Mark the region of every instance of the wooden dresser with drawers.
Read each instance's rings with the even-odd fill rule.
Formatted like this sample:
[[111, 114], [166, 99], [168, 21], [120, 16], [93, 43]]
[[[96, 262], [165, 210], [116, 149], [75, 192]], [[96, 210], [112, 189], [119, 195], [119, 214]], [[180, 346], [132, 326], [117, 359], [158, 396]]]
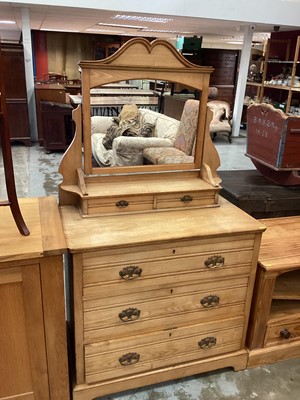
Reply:
[[[75, 136], [60, 165], [59, 173], [64, 177], [59, 189], [60, 210], [69, 253], [69, 272], [72, 283], [70, 295], [72, 308], [71, 335], [74, 339], [69, 353], [74, 357], [73, 400], [91, 400], [108, 394], [226, 367], [233, 367], [236, 371], [247, 367], [248, 354], [245, 343], [260, 242], [264, 226], [243, 211], [219, 197], [220, 181], [216, 171], [221, 162], [208, 132], [212, 114], [206, 107], [209, 89], [209, 78], [212, 68], [193, 65], [181, 56], [171, 44], [159, 39], [150, 44], [146, 39], [136, 38], [127, 42], [112, 56], [105, 60], [80, 62], [82, 74], [82, 105], [73, 112], [76, 128]], [[196, 124], [185, 121], [186, 128], [196, 126], [195, 161], [185, 164], [141, 165], [101, 167], [93, 167], [91, 153], [90, 88], [122, 79], [133, 79], [137, 76], [176, 82], [196, 89], [202, 94]], [[82, 142], [84, 146], [84, 158], [82, 163]]]
[[76, 371], [73, 399], [91, 399], [111, 393], [225, 367], [232, 367], [236, 370], [246, 368], [248, 358], [245, 343], [260, 240], [264, 226], [227, 201], [221, 201], [220, 207], [191, 210], [170, 211], [151, 213], [82, 218], [74, 206], [61, 207], [61, 215], [70, 255], [70, 269], [73, 282], [74, 331], [75, 335], [74, 347]]

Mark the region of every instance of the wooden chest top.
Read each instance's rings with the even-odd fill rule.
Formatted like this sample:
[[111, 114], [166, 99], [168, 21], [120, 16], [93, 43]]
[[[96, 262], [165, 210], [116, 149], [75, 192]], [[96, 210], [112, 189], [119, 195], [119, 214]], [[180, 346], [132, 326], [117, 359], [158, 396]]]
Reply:
[[263, 232], [265, 228], [262, 224], [251, 217], [235, 206], [221, 198], [221, 207], [190, 210], [186, 210], [142, 213], [138, 214], [82, 218], [77, 209], [72, 206], [60, 206], [61, 215], [68, 247], [71, 252], [76, 252], [101, 248], [120, 246], [132, 246], [140, 244], [152, 244], [164, 241], [198, 238], [205, 238], [230, 235], [237, 235], [243, 233], [250, 233]]
[[293, 217], [286, 217], [266, 219], [261, 219], [260, 222], [267, 227], [266, 232], [263, 234], [262, 239], [259, 256], [259, 262], [263, 268], [269, 271], [282, 271], [300, 267], [300, 216], [295, 216]]

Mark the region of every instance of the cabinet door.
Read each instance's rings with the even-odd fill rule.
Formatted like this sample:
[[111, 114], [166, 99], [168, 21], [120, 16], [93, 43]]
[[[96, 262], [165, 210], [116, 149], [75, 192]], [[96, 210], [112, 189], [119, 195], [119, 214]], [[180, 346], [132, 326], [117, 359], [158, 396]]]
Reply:
[[0, 399], [23, 400], [49, 400], [49, 392], [45, 345], [39, 268], [39, 264], [31, 265], [13, 266], [9, 266], [6, 268], [0, 268], [0, 378]]

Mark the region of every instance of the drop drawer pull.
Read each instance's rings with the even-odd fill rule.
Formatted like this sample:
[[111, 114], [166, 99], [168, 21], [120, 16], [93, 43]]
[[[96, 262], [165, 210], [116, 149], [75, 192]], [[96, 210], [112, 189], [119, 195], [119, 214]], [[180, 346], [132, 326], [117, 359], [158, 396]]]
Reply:
[[219, 268], [223, 266], [225, 262], [225, 258], [224, 257], [219, 255], [215, 255], [208, 258], [204, 263], [206, 267], [210, 269]]
[[121, 208], [126, 208], [129, 204], [129, 202], [125, 200], [121, 200], [115, 203], [116, 207]]
[[184, 195], [180, 200], [184, 203], [188, 203], [193, 201], [193, 197], [189, 195]]
[[134, 364], [138, 362], [139, 362], [140, 356], [138, 353], [132, 352], [134, 353], [129, 353], [125, 354], [119, 358], [119, 361], [121, 365], [125, 366]]
[[124, 310], [118, 314], [119, 318], [124, 322], [128, 322], [137, 320], [140, 317], [141, 311], [136, 308], [129, 308], [125, 310]]
[[214, 347], [216, 345], [217, 339], [214, 337], [207, 337], [198, 342], [198, 346], [202, 349], [206, 349]]
[[142, 273], [142, 269], [140, 267], [136, 266], [127, 266], [129, 267], [124, 267], [120, 272], [119, 270], [119, 274], [122, 279], [127, 280], [134, 279], [140, 277]]
[[281, 330], [280, 332], [280, 336], [284, 339], [289, 339], [291, 337], [291, 333], [287, 330], [289, 329], [284, 328], [286, 329]]
[[207, 308], [216, 307], [218, 305], [219, 305], [220, 298], [216, 295], [209, 295], [205, 297], [200, 301], [200, 302], [203, 307]]

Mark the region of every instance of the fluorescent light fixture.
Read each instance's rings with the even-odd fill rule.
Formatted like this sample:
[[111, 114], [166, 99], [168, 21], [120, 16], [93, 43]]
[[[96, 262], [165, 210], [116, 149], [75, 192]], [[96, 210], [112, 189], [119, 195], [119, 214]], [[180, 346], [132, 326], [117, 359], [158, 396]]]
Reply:
[[147, 27], [146, 26], [130, 25], [117, 24], [109, 23], [98, 23], [97, 25], [101, 26], [118, 27], [122, 28], [139, 29], [147, 29]]
[[226, 43], [231, 44], [240, 44], [240, 45], [244, 43], [241, 41], [229, 41]]
[[183, 34], [193, 34], [190, 32], [183, 32], [171, 30], [155, 29], [149, 29], [147, 28], [142, 30], [143, 32], [166, 33]]
[[88, 28], [90, 29], [86, 29], [85, 32], [101, 32], [110, 33], [119, 34], [122, 32], [119, 30], [114, 30], [106, 29]]
[[128, 15], [124, 15], [118, 14], [110, 18], [115, 19], [122, 20], [139, 21], [148, 22], [163, 23], [167, 23], [174, 20], [173, 18], [169, 18], [153, 17], [144, 16]]
[[79, 30], [63, 29], [47, 28], [42, 28], [39, 30], [44, 31], [59, 32], [68, 32], [77, 33], [81, 32]]
[[16, 24], [16, 22], [15, 21], [7, 20], [0, 20], [0, 24]]

